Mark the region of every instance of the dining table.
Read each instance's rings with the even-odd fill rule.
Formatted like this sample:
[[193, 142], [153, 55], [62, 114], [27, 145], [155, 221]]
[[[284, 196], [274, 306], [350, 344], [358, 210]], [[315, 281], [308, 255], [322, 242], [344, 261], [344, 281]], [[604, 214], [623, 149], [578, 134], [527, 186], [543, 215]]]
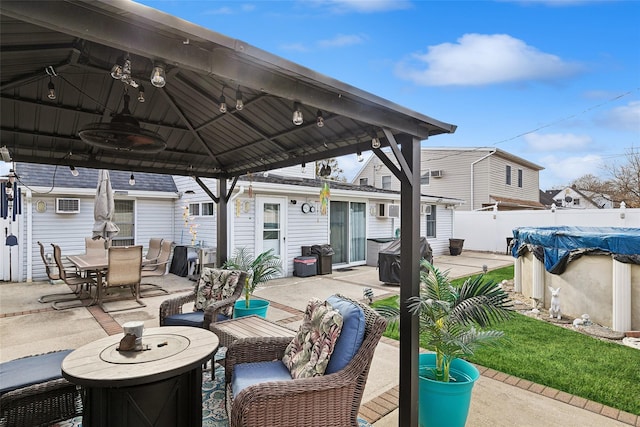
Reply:
[[81, 346], [69, 354], [62, 362], [62, 375], [69, 381], [83, 387], [84, 393], [84, 410], [82, 423], [84, 427], [126, 427], [130, 426], [181, 427], [202, 426], [202, 365], [212, 357], [219, 345], [219, 340], [215, 333], [202, 328], [178, 326], [167, 326], [144, 329], [141, 348], [133, 350], [125, 350], [120, 348], [123, 335], [112, 335]]

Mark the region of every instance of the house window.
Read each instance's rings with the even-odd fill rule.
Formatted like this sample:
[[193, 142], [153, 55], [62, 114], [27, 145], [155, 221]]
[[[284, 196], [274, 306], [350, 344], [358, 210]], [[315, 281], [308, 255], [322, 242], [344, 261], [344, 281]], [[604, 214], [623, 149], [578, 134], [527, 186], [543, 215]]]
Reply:
[[121, 231], [112, 239], [112, 246], [131, 246], [135, 244], [134, 237], [135, 224], [134, 223], [134, 200], [115, 200], [114, 205], [114, 221]]
[[430, 169], [427, 169], [425, 173], [421, 176], [420, 185], [429, 185], [430, 181]]
[[202, 203], [201, 208], [201, 215], [204, 216], [213, 216], [214, 214], [214, 203], [212, 202], [208, 202], [206, 203]]
[[199, 203], [190, 203], [189, 206], [189, 214], [192, 216], [199, 216], [200, 214], [200, 207]]
[[437, 205], [431, 205], [430, 213], [426, 214], [426, 237], [436, 238], [436, 217]]
[[368, 178], [360, 178], [359, 183], [359, 185], [364, 186], [368, 185]]
[[522, 169], [518, 169], [518, 187], [521, 188], [523, 187], [523, 171]]
[[382, 189], [391, 189], [391, 177], [390, 175], [386, 175], [381, 177], [382, 183]]
[[511, 185], [511, 167], [512, 166], [508, 165], [506, 167], [506, 185]]
[[573, 204], [577, 206], [578, 205], [580, 205], [580, 199], [578, 198], [574, 198], [573, 200]]

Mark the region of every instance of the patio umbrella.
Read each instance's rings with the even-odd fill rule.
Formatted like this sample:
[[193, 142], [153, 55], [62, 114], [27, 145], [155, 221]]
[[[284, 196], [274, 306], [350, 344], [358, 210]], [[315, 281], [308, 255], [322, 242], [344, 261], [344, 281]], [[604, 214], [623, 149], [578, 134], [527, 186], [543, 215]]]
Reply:
[[113, 222], [113, 218], [115, 209], [112, 187], [108, 170], [99, 170], [98, 183], [94, 205], [94, 214], [93, 239], [97, 239], [101, 238], [105, 239], [105, 247], [108, 247], [110, 241], [119, 231], [119, 227]]

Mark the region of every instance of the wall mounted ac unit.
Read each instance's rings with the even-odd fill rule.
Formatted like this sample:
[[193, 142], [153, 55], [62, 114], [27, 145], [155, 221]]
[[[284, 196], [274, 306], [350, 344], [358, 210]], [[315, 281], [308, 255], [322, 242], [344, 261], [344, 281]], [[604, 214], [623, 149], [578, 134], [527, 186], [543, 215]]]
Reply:
[[56, 198], [56, 213], [67, 214], [74, 214], [80, 212], [80, 199], [76, 198]]
[[398, 218], [400, 217], [400, 205], [398, 204], [389, 204], [388, 207], [388, 215], [389, 217]]
[[439, 178], [443, 177], [444, 173], [444, 170], [432, 170], [430, 174], [431, 177], [435, 178]]
[[423, 215], [431, 215], [431, 213], [432, 205], [426, 204], [421, 204], [420, 207], [420, 214]]

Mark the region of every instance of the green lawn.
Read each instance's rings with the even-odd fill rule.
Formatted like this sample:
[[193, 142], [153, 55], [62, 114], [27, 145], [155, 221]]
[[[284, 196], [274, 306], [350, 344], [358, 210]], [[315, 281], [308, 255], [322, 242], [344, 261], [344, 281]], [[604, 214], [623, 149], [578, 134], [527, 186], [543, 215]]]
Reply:
[[[507, 338], [500, 346], [481, 348], [468, 360], [483, 366], [525, 379], [622, 410], [640, 415], [640, 351], [626, 346], [602, 341], [580, 333], [519, 314], [513, 320], [498, 325], [494, 329], [503, 330]], [[513, 267], [512, 266], [487, 273], [487, 277], [497, 281], [513, 278]], [[388, 332], [384, 335], [398, 340], [398, 335]], [[374, 305], [390, 301], [397, 297], [392, 297], [385, 300], [377, 301]], [[454, 283], [465, 280], [457, 279]]]

